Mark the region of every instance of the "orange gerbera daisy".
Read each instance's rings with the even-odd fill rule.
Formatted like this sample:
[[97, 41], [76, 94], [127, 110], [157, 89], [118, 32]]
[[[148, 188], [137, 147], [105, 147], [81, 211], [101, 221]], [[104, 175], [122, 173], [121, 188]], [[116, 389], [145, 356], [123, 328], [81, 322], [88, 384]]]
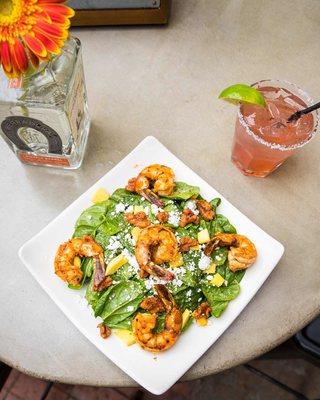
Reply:
[[70, 26], [70, 19], [74, 14], [74, 10], [65, 5], [65, 0], [0, 0], [0, 61], [4, 71], [8, 77], [18, 77], [25, 73], [32, 64], [34, 68], [37, 68], [40, 60], [49, 60], [52, 56], [60, 53], [65, 41], [68, 37], [68, 30]]

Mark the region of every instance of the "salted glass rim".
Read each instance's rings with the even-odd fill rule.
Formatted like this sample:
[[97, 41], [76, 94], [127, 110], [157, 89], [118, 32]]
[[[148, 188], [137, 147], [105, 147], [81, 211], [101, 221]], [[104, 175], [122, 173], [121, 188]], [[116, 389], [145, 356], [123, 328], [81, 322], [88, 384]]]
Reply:
[[[312, 132], [310, 136], [306, 139], [293, 145], [284, 145], [267, 141], [255, 134], [249, 126], [245, 120], [241, 112], [241, 104], [238, 109], [238, 116], [240, 124], [243, 126], [247, 134], [254, 138], [258, 142], [268, 147], [282, 151], [293, 150], [302, 147], [310, 141], [316, 134], [318, 130], [320, 121], [320, 114], [319, 109], [314, 111], [314, 127]], [[255, 82], [250, 86], [255, 87], [261, 84], [268, 83], [272, 86], [278, 85], [279, 88], [281, 85], [290, 86], [294, 90], [294, 94], [301, 98], [308, 106], [312, 105], [314, 102], [312, 98], [304, 91], [297, 85], [285, 80], [275, 79], [266, 79]]]

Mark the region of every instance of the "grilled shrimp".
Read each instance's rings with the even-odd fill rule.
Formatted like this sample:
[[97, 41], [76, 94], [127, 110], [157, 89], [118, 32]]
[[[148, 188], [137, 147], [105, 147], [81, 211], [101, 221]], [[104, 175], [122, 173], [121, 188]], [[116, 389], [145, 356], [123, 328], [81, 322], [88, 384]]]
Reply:
[[246, 269], [252, 265], [255, 261], [257, 257], [257, 252], [254, 244], [244, 235], [223, 233], [217, 233], [211, 240], [205, 248], [205, 252], [208, 256], [217, 246], [224, 246], [229, 247], [228, 258], [230, 271], [234, 272], [240, 270]]
[[171, 280], [174, 278], [174, 274], [158, 265], [172, 260], [177, 256], [178, 250], [178, 243], [174, 234], [170, 229], [160, 225], [152, 225], [142, 230], [136, 243], [135, 250], [135, 255], [138, 263], [141, 269], [149, 274], [155, 275], [165, 280]]
[[86, 257], [99, 257], [99, 261], [101, 259], [100, 255], [103, 254], [103, 250], [101, 246], [96, 243], [90, 236], [85, 236], [82, 238], [74, 238], [60, 245], [57, 251], [54, 262], [55, 272], [61, 279], [72, 285], [79, 285], [81, 281], [83, 276], [83, 272], [81, 270], [80, 265], [75, 265], [75, 256]]
[[174, 345], [181, 331], [182, 323], [182, 313], [176, 305], [172, 295], [164, 285], [154, 285], [155, 289], [159, 297], [163, 303], [166, 311], [166, 315], [164, 329], [162, 332], [156, 333], [154, 331], [157, 321], [157, 313], [150, 314], [148, 313], [138, 313], [135, 317], [133, 323], [133, 332], [138, 343], [146, 350], [153, 352], [165, 351]]
[[[175, 177], [174, 173], [172, 169], [166, 166], [158, 164], [153, 164], [143, 169], [136, 178], [130, 179], [127, 186], [127, 190], [134, 191], [143, 195], [147, 194], [148, 200], [150, 196], [150, 189], [155, 193], [156, 193], [160, 196], [166, 196], [172, 194], [175, 187], [174, 181]], [[152, 201], [150, 202], [155, 202], [154, 198]], [[149, 197], [148, 195], [149, 190]]]

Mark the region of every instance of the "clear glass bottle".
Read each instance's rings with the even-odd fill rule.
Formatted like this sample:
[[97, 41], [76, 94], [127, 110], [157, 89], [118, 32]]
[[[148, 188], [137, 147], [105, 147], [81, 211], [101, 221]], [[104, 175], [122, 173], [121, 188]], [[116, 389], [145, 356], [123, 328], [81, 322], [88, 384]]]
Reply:
[[68, 169], [75, 169], [80, 167], [83, 159], [90, 125], [81, 51], [81, 42], [76, 38], [70, 38], [66, 43], [60, 55], [54, 58], [48, 63], [41, 65], [37, 72], [21, 79], [8, 80], [0, 68], [0, 132], [2, 136], [17, 156], [23, 163]]

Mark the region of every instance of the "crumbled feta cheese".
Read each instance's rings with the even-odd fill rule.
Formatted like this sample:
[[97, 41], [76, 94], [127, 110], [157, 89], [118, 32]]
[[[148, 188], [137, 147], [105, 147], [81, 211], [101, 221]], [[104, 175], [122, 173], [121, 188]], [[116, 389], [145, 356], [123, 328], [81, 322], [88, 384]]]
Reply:
[[195, 264], [194, 263], [190, 263], [188, 267], [189, 271], [194, 271], [195, 269]]
[[128, 233], [127, 232], [124, 236], [124, 238], [129, 244], [134, 245], [135, 245], [135, 241], [133, 237]]
[[174, 226], [179, 226], [180, 216], [179, 212], [175, 211], [170, 211], [169, 214], [168, 223]]
[[146, 289], [148, 290], [152, 289], [155, 284], [159, 284], [166, 285], [168, 282], [161, 279], [155, 276], [151, 276], [145, 280], [144, 281]]
[[146, 215], [149, 215], [151, 210], [149, 206], [145, 207], [144, 206], [143, 210]]
[[140, 270], [138, 263], [134, 255], [131, 255], [129, 251], [126, 249], [124, 249], [122, 253], [127, 259], [130, 266], [137, 272]]
[[107, 244], [107, 249], [110, 250], [116, 250], [120, 248], [121, 247], [121, 243], [119, 241], [116, 237], [111, 237], [108, 246]]
[[117, 213], [121, 213], [125, 211], [125, 205], [122, 203], [118, 203], [117, 205], [116, 203], [115, 212]]
[[159, 211], [159, 207], [157, 205], [153, 204], [151, 206], [151, 210], [154, 215], [157, 215]]
[[209, 280], [209, 281], [213, 279], [213, 276], [211, 275], [207, 275], [207, 280]]
[[133, 212], [133, 206], [131, 205], [127, 207], [125, 211], [129, 213]]
[[204, 270], [208, 268], [208, 267], [211, 262], [211, 258], [207, 256], [202, 252], [201, 251], [201, 256], [199, 262], [199, 269]]
[[192, 292], [191, 288], [190, 291], [189, 289], [186, 294], [189, 298], [191, 296]]
[[183, 283], [180, 279], [176, 278], [172, 280], [172, 282], [173, 286], [181, 287]]
[[199, 210], [197, 209], [196, 204], [194, 201], [190, 200], [186, 203], [185, 208], [191, 209], [190, 210], [196, 215], [198, 215], [199, 214]]

